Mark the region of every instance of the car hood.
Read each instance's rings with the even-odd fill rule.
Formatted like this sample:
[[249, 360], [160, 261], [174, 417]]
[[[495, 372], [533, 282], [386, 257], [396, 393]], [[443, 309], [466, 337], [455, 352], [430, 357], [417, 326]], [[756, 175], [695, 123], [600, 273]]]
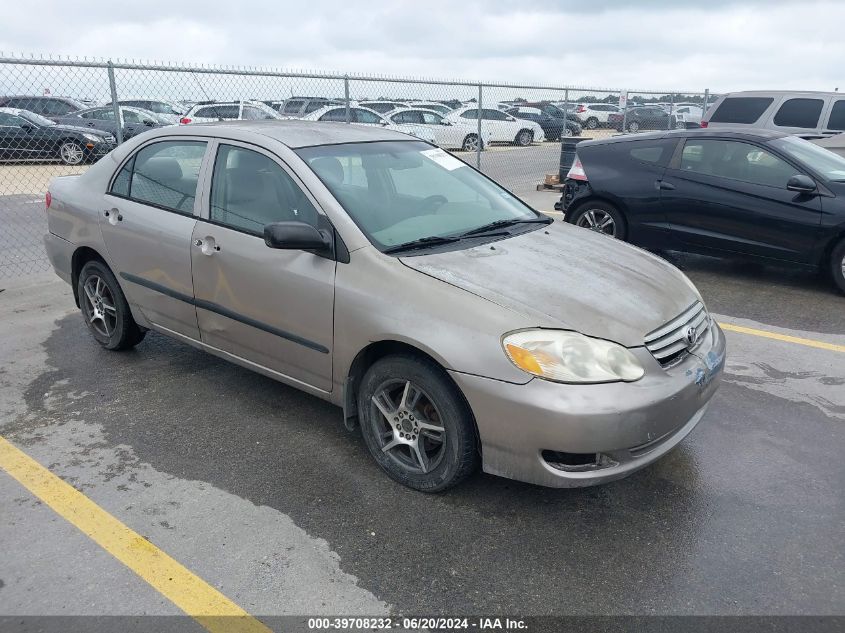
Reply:
[[549, 226], [514, 237], [468, 249], [400, 258], [402, 263], [415, 270], [482, 297], [498, 305], [535, 320], [537, 326], [574, 330], [590, 336], [614, 341], [629, 347], [642, 346], [644, 336], [677, 316], [701, 297], [694, 286], [678, 269], [656, 256], [617, 240], [556, 221]]

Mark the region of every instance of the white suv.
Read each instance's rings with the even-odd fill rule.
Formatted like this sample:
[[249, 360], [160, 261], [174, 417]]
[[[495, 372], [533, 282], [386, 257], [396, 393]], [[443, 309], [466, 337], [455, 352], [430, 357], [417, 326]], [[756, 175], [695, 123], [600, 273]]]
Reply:
[[609, 127], [608, 118], [611, 113], [617, 113], [621, 111], [618, 106], [612, 104], [598, 103], [586, 103], [579, 104], [573, 109], [567, 111], [567, 116], [573, 114], [582, 127], [589, 129], [595, 129], [601, 127]]
[[836, 92], [755, 91], [731, 93], [721, 97], [709, 108], [701, 122], [701, 127], [738, 128], [748, 127], [768, 129], [807, 137], [828, 136], [845, 131], [845, 94]]

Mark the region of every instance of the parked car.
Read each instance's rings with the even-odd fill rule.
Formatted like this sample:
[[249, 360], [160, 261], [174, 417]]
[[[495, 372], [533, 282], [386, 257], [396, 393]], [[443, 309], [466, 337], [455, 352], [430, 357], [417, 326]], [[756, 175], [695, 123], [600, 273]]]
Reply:
[[294, 118], [298, 118], [330, 105], [344, 105], [344, 101], [320, 97], [292, 97], [286, 100], [278, 102], [273, 102], [272, 107], [282, 115]]
[[[114, 107], [110, 105], [78, 111], [56, 118], [57, 122], [62, 124], [95, 129], [116, 136], [118, 126], [115, 120]], [[120, 107], [120, 113], [122, 120], [122, 133], [124, 141], [151, 128], [160, 127], [171, 124], [169, 119], [162, 118], [154, 113], [136, 108], [128, 107]]]
[[669, 113], [674, 115], [676, 120], [676, 128], [681, 128], [681, 123], [686, 128], [696, 128], [701, 127], [701, 121], [703, 114], [703, 110], [700, 106], [680, 104], [670, 108]]
[[829, 136], [816, 139], [813, 139], [813, 142], [818, 145], [841, 156], [845, 157], [845, 133]]
[[701, 123], [702, 127], [713, 127], [739, 129], [760, 128], [807, 136], [832, 135], [845, 131], [845, 94], [836, 92], [756, 91], [729, 93], [717, 99], [707, 111]]
[[643, 130], [662, 130], [686, 127], [685, 123], [681, 121], [673, 114], [671, 115], [659, 106], [641, 106], [628, 109], [627, 112], [609, 113], [608, 124], [619, 132], [626, 131], [634, 133]]
[[[349, 122], [354, 124], [383, 127], [414, 136], [431, 143], [436, 143], [436, 138], [433, 132], [425, 126], [398, 124], [391, 121], [372, 109], [357, 106], [349, 107]], [[328, 106], [304, 116], [302, 120], [329, 122], [347, 122], [347, 107], [343, 106]]]
[[0, 157], [7, 159], [19, 160], [32, 159], [58, 159], [68, 165], [77, 165], [89, 160], [96, 160], [113, 149], [117, 143], [112, 135], [96, 130], [57, 124], [51, 120], [29, 111], [5, 107], [0, 109]]
[[272, 108], [260, 102], [242, 101], [199, 104], [192, 107], [180, 120], [180, 124], [206, 123], [225, 120], [264, 120], [275, 119], [280, 120], [285, 118]]
[[174, 124], [178, 124], [180, 119], [185, 115], [189, 108], [183, 104], [171, 101], [157, 99], [135, 98], [128, 98], [117, 100], [119, 105], [137, 108], [155, 113], [160, 118], [166, 119], [168, 123]]
[[367, 449], [385, 474], [412, 488], [433, 493], [457, 484], [480, 465], [488, 472], [547, 486], [584, 486], [621, 478], [668, 453], [698, 424], [719, 382], [725, 359], [725, 338], [692, 283], [675, 267], [645, 251], [552, 220], [530, 208], [487, 177], [441, 149], [384, 128], [297, 121], [272, 126], [246, 121], [234, 125], [163, 128], [132, 139], [80, 176], [53, 179], [49, 186], [45, 247], [58, 276], [70, 283], [92, 338], [108, 350], [138, 345], [150, 329], [244, 366], [342, 407], [348, 428], [359, 427]]
[[567, 132], [569, 136], [580, 136], [583, 129], [583, 123], [574, 113], [577, 106], [574, 103], [567, 106], [542, 101], [540, 102], [523, 102], [518, 105], [521, 107], [531, 107], [540, 109], [543, 114], [558, 120], [562, 122], [566, 121]]
[[0, 107], [24, 110], [38, 114], [49, 119], [67, 114], [74, 111], [85, 109], [87, 106], [78, 100], [68, 97], [42, 96], [8, 96], [6, 97], [0, 97]]
[[[542, 142], [545, 138], [543, 130], [536, 122], [516, 118], [497, 109], [489, 108], [481, 108], [482, 135], [489, 138], [489, 142], [507, 143], [526, 146], [535, 142]], [[479, 116], [479, 109], [474, 106], [464, 106], [447, 114], [444, 118], [450, 122], [469, 121], [477, 121]]]
[[[400, 108], [384, 115], [388, 121], [399, 126], [424, 130], [433, 137], [433, 142], [441, 147], [449, 149], [461, 149], [465, 151], [476, 151], [479, 147], [479, 140], [477, 122], [473, 122], [462, 119], [458, 121], [451, 121], [446, 119], [438, 112], [421, 108]], [[482, 127], [481, 149], [487, 146], [489, 139], [489, 133]]]
[[408, 107], [419, 108], [436, 111], [443, 116], [453, 109], [442, 103], [430, 101], [412, 101], [408, 103]]
[[[556, 140], [560, 139], [564, 124], [564, 119], [553, 117], [544, 113], [538, 108], [522, 106], [518, 106], [509, 109], [504, 112], [516, 118], [535, 122], [542, 128], [545, 138], [551, 140]], [[573, 120], [566, 120], [566, 126], [569, 136], [579, 136], [582, 131], [581, 126]]]
[[362, 101], [357, 104], [359, 105], [375, 111], [382, 115], [398, 108], [409, 107], [410, 104], [406, 102], [394, 101]]
[[577, 122], [585, 128], [590, 129], [604, 128], [609, 126], [609, 116], [614, 113], [618, 113], [622, 110], [616, 105], [600, 103], [580, 103], [575, 105], [571, 112], [575, 115]]
[[743, 256], [828, 270], [840, 289], [845, 290], [845, 158], [795, 136], [763, 130], [700, 129], [617, 137], [578, 144], [576, 160], [566, 179], [562, 201], [566, 221], [610, 235], [644, 247]]

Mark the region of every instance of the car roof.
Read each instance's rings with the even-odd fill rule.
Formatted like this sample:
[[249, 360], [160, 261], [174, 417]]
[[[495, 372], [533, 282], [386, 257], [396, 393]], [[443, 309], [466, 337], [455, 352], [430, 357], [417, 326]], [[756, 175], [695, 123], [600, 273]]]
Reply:
[[292, 119], [288, 120], [233, 121], [193, 124], [188, 126], [160, 128], [163, 136], [176, 134], [195, 135], [203, 133], [213, 137], [218, 130], [251, 132], [271, 138], [293, 149], [323, 145], [362, 142], [413, 140], [411, 136], [380, 127], [351, 124], [343, 122], [322, 122]]
[[797, 95], [803, 95], [805, 94], [823, 96], [842, 96], [844, 93], [827, 91], [797, 90], [756, 90], [754, 91], [741, 91], [728, 93], [722, 95], [723, 97], [756, 96], [774, 96]]
[[783, 132], [756, 128], [741, 129], [717, 127], [713, 128], [707, 128], [683, 130], [675, 130], [630, 134], [621, 134], [607, 138], [584, 141], [578, 146], [594, 146], [634, 141], [651, 140], [682, 137], [687, 138], [732, 138], [748, 140], [770, 140], [785, 137], [791, 135]]

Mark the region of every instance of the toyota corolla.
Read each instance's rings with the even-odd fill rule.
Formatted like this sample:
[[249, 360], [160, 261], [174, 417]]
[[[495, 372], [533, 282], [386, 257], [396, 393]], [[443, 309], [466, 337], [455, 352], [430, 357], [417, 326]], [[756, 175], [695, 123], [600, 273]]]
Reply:
[[672, 265], [638, 248], [542, 216], [466, 163], [427, 143], [394, 131], [343, 124], [296, 121], [242, 121], [153, 130], [122, 144], [82, 175], [53, 179], [47, 195], [49, 230], [45, 242], [56, 273], [69, 282], [93, 339], [109, 350], [125, 350], [138, 344], [151, 329], [337, 404], [349, 429], [359, 428], [373, 460], [392, 478], [415, 489], [434, 492], [453, 486], [480, 466], [485, 472], [553, 487], [584, 486], [620, 478], [656, 460], [677, 445], [699, 423], [716, 389], [725, 360], [725, 338], [692, 283]]

